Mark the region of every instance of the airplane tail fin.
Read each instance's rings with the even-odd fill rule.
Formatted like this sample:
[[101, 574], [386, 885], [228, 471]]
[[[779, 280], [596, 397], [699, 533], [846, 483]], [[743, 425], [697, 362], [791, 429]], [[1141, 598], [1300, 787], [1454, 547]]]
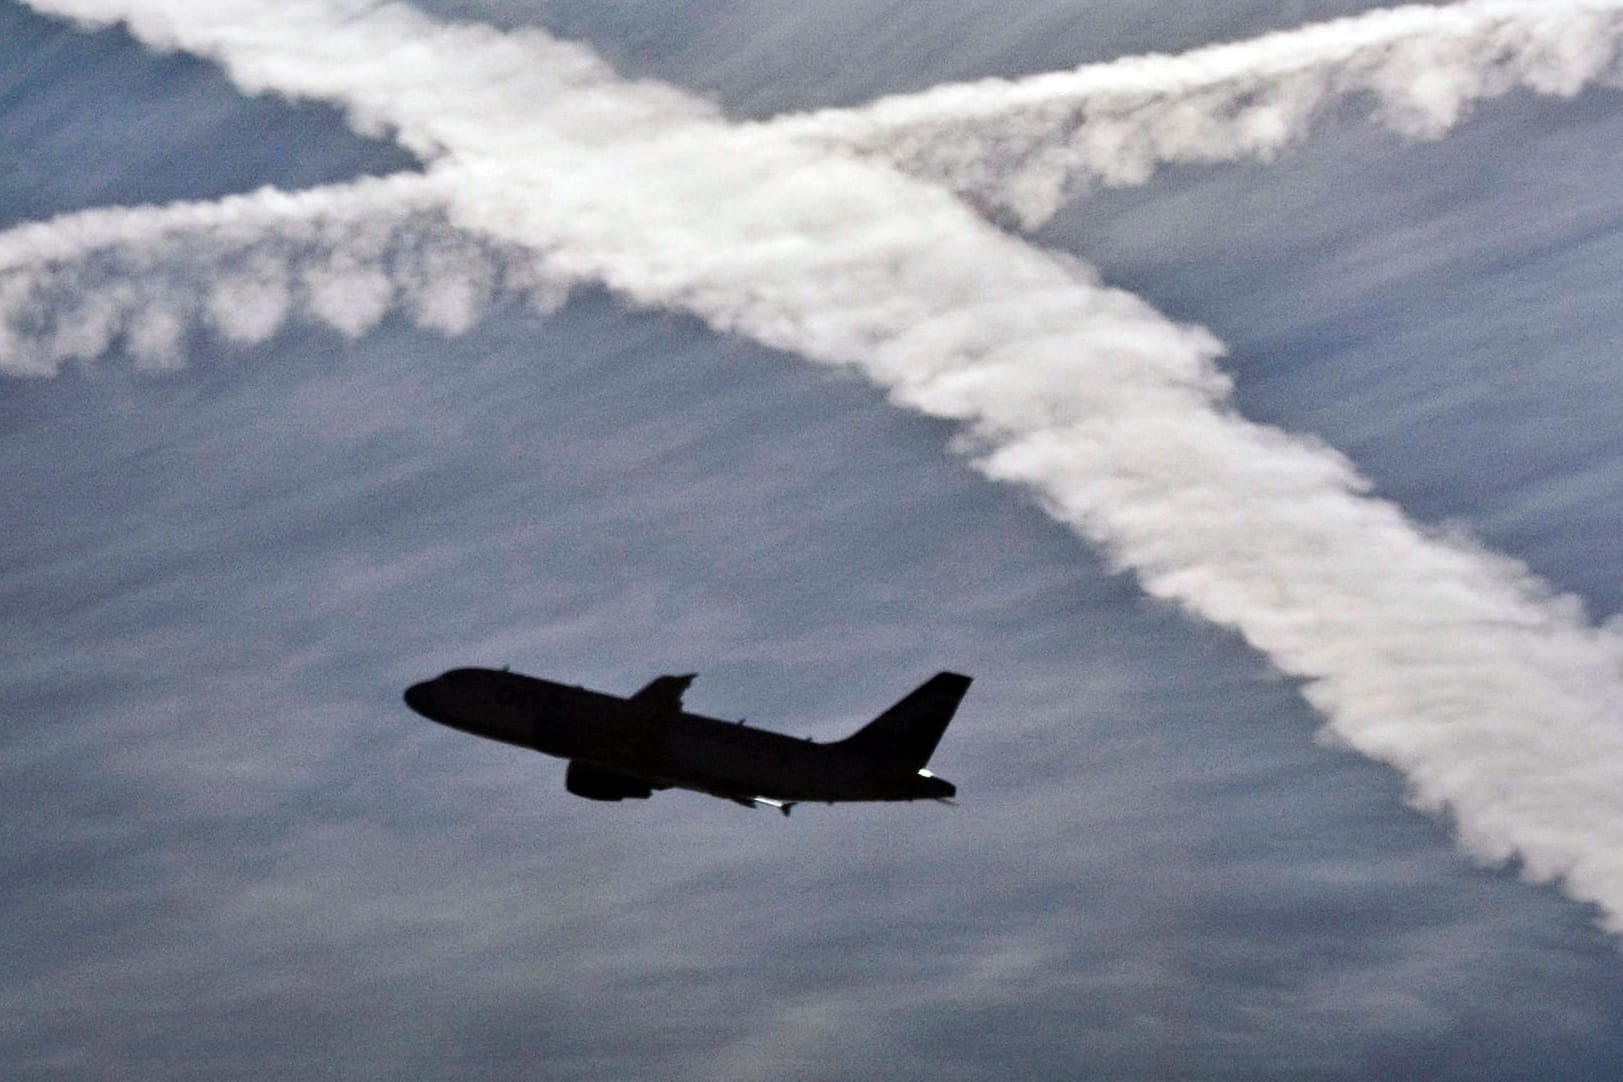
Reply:
[[971, 677], [951, 672], [941, 672], [931, 678], [854, 734], [836, 745], [871, 758], [890, 760], [912, 767], [922, 768], [929, 759], [972, 681]]

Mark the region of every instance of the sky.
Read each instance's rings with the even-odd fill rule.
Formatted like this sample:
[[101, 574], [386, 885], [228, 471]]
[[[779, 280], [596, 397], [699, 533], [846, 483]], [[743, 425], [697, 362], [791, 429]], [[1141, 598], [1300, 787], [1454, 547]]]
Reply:
[[[1493, 2], [1376, 13], [1368, 3], [894, 4], [298, 3], [0, 2], [0, 493], [2, 1054], [20, 1077], [981, 1078], [1600, 1078], [1623, 1056], [1623, 845], [1617, 803], [1623, 776], [1623, 440], [1618, 437], [1618, 5]], [[959, 806], [804, 807], [788, 819], [681, 792], [605, 806], [563, 792], [563, 763], [433, 727], [400, 704], [405, 685], [459, 664], [498, 665], [625, 694], [659, 672], [699, 672], [688, 707], [822, 740], [846, 734], [938, 668], [977, 677], [931, 766], [959, 786]]]

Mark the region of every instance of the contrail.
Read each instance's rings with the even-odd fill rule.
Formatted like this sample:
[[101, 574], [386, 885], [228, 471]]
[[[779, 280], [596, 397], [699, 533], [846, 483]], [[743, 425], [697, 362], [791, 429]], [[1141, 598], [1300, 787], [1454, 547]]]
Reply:
[[[1368, 98], [1375, 116], [1409, 137], [1436, 138], [1467, 114], [1473, 102], [1518, 88], [1569, 96], [1596, 79], [1619, 82], [1623, 0], [1573, 0], [1531, 7], [1521, 0], [1476, 0], [1455, 6], [1394, 8], [1173, 56], [1135, 57], [1011, 82], [991, 79], [882, 100], [866, 107], [786, 116], [767, 123], [776, 132], [834, 150], [879, 158], [915, 176], [945, 184], [977, 206], [1033, 229], [1089, 186], [1141, 184], [1163, 163], [1271, 157], [1307, 135], [1314, 120], [1347, 98]], [[140, 362], [155, 367], [175, 363], [184, 327], [201, 316], [232, 342], [259, 341], [288, 314], [311, 315], [353, 336], [369, 328], [390, 307], [401, 307], [420, 322], [455, 333], [472, 323], [499, 286], [530, 293], [544, 309], [559, 304], [569, 282], [533, 261], [501, 280], [476, 241], [442, 223], [428, 227], [432, 182], [419, 176], [290, 195], [277, 193], [146, 211], [95, 211], [0, 235], [0, 372], [49, 376], [65, 361], [97, 357], [121, 336]], [[548, 53], [549, 77], [575, 86], [615, 87], [620, 81], [585, 50], [531, 34], [523, 48]], [[277, 55], [299, 31], [292, 11], [279, 41], [212, 54], [231, 65], [246, 89], [267, 86], [254, 70], [258, 54]], [[118, 4], [66, 0], [38, 6], [98, 23], [119, 18]], [[383, 132], [396, 121], [358, 98], [350, 103], [357, 127]], [[200, 266], [213, 279], [222, 260], [236, 263], [238, 274], [212, 283], [213, 304], [198, 302]], [[403, 141], [431, 160], [442, 152], [437, 138], [414, 128], [400, 132]], [[667, 94], [655, 109], [707, 113], [704, 104]], [[369, 259], [342, 237], [350, 220], [371, 239]], [[234, 11], [225, 4], [191, 21], [229, 27]], [[148, 29], [153, 43], [177, 44], [177, 36], [155, 21]], [[301, 93], [324, 95], [319, 73], [306, 73]], [[299, 267], [277, 269], [290, 247], [301, 252]], [[258, 222], [251, 257], [239, 241]], [[391, 238], [379, 232], [386, 218], [403, 227]], [[487, 32], [471, 27], [442, 33], [480, 38]], [[332, 10], [362, 12], [371, 5], [351, 1]], [[166, 239], [180, 259], [156, 255]], [[323, 260], [322, 243], [344, 252]], [[151, 7], [177, 17], [178, 5]]]
[[[449, 232], [499, 256], [541, 260], [551, 281], [601, 281], [634, 304], [690, 311], [717, 329], [867, 374], [900, 405], [962, 423], [965, 447], [986, 475], [1030, 486], [1051, 514], [1136, 573], [1148, 591], [1242, 634], [1285, 672], [1298, 676], [1335, 737], [1405, 772], [1422, 807], [1452, 812], [1464, 846], [1486, 861], [1520, 857], [1525, 874], [1600, 905], [1607, 928], [1623, 931], [1623, 633], [1588, 623], [1577, 599], [1555, 595], [1519, 563], [1413, 526], [1328, 447], [1241, 419], [1229, 405], [1218, 343], [1203, 329], [1174, 324], [1132, 295], [1103, 286], [1089, 268], [995, 228], [942, 186], [910, 177], [883, 161], [817, 145], [788, 126], [734, 125], [669, 86], [622, 81], [586, 50], [537, 33], [442, 25], [399, 5], [235, 0], [200, 7], [187, 0], [33, 0], [37, 8], [99, 22], [123, 18], [142, 41], [215, 58], [243, 88], [334, 100], [368, 130], [389, 130], [430, 164], [432, 204]], [[1574, 78], [1598, 70], [1587, 53], [1574, 60]], [[1595, 4], [1541, 6], [1584, 14]]]
[[989, 79], [879, 100], [869, 106], [788, 116], [765, 122], [819, 144], [885, 160], [910, 174], [943, 183], [985, 211], [1012, 216], [1025, 228], [1037, 228], [1067, 202], [1091, 187], [1141, 185], [1163, 164], [1272, 158], [1308, 135], [1315, 121], [1347, 100], [1366, 101], [1374, 117], [1407, 138], [1437, 139], [1467, 115], [1474, 103], [1521, 88], [1545, 95], [1571, 96], [1593, 81], [1619, 82], [1623, 15], [1621, 0], [1477, 0], [1452, 6], [1393, 8], [1186, 53], [1135, 57], [1012, 81]]
[[293, 314], [319, 320], [352, 337], [371, 329], [389, 309], [404, 311], [420, 324], [454, 334], [468, 330], [498, 294], [524, 295], [545, 310], [561, 304], [573, 283], [537, 252], [500, 246], [449, 224], [447, 188], [454, 185], [454, 172], [441, 166], [423, 174], [405, 173], [289, 193], [271, 188], [210, 202], [183, 202], [160, 207], [98, 208], [0, 232], [0, 371], [12, 375], [53, 375], [67, 360], [91, 361], [122, 341], [142, 367], [163, 368], [179, 363], [188, 327], [201, 322], [237, 345], [263, 341]]

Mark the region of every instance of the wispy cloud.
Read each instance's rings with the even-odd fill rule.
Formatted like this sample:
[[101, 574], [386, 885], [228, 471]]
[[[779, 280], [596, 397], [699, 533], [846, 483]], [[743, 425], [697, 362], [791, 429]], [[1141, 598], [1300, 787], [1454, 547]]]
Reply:
[[[1487, 861], [1519, 856], [1528, 875], [1603, 905], [1609, 929], [1623, 928], [1623, 633], [1588, 623], [1577, 599], [1557, 596], [1516, 562], [1414, 526], [1329, 448], [1237, 417], [1210, 333], [1174, 323], [1078, 264], [994, 228], [943, 187], [876, 160], [807, 136], [803, 122], [734, 126], [670, 86], [622, 81], [587, 51], [535, 32], [440, 24], [400, 5], [236, 0], [202, 9], [176, 0], [37, 0], [35, 8], [100, 23], [122, 18], [140, 40], [217, 59], [243, 89], [337, 101], [363, 130], [388, 130], [429, 164], [428, 173], [295, 197], [269, 193], [208, 207], [93, 211], [117, 243], [103, 249], [86, 214], [0, 235], [6, 362], [13, 371], [50, 371], [62, 358], [92, 356], [126, 333], [136, 351], [158, 358], [187, 319], [210, 319], [228, 338], [259, 339], [298, 308], [359, 334], [400, 297], [421, 320], [456, 334], [504, 282], [554, 298], [573, 281], [600, 281], [634, 304], [693, 312], [714, 328], [866, 374], [900, 405], [962, 424], [964, 448], [987, 476], [1028, 486], [1053, 516], [1135, 572], [1149, 592], [1239, 633], [1296, 677], [1335, 737], [1404, 771], [1420, 805], [1453, 814], [1464, 846]], [[1560, 94], [1611, 70], [1619, 4], [1589, 1], [1529, 8], [1496, 2], [1385, 13], [1201, 54], [1108, 65], [1109, 75], [1059, 76], [1050, 105], [1027, 108], [1046, 83], [952, 91], [941, 127], [922, 126], [923, 173], [1003, 206], [1041, 208], [1089, 176], [1132, 181], [1161, 161], [1266, 154], [1299, 136], [1315, 112], [1348, 93], [1376, 92], [1380, 114], [1411, 134], [1436, 135], [1474, 99], [1518, 85]], [[1019, 119], [1036, 161], [1053, 148], [1035, 204], [994, 194], [1026, 185], [1018, 167], [978, 188], [1008, 118]], [[1153, 89], [1111, 88], [1101, 124], [1090, 127], [1091, 82], [1131, 72]], [[179, 284], [160, 268], [199, 235], [216, 238]], [[147, 267], [173, 301], [140, 299]], [[963, 102], [1004, 102], [988, 121]], [[401, 243], [427, 220], [429, 242]], [[1143, 146], [1143, 131], [1184, 132]], [[113, 271], [86, 282], [102, 259]]]

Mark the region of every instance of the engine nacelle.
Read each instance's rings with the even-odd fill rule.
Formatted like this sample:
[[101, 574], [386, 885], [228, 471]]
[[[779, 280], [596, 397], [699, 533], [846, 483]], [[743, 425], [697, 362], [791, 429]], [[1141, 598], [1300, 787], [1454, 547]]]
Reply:
[[565, 785], [569, 792], [588, 799], [603, 801], [619, 801], [625, 799], [645, 799], [651, 796], [653, 787], [649, 782], [636, 778], [604, 769], [582, 761], [571, 760], [566, 770]]

